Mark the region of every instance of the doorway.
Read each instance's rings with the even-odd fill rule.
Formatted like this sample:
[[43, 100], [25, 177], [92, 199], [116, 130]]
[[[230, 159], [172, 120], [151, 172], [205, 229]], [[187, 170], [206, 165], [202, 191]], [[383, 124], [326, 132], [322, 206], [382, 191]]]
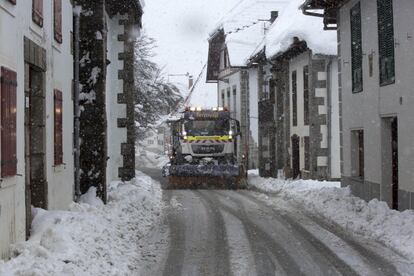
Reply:
[[395, 117], [391, 119], [391, 138], [392, 160], [392, 208], [398, 210], [398, 204], [399, 206], [398, 197], [398, 181], [399, 183], [398, 174], [398, 121], [396, 117]]
[[296, 179], [300, 174], [300, 140], [299, 136], [295, 135], [293, 135], [291, 139], [292, 139], [292, 169], [293, 179]]
[[398, 210], [399, 204], [398, 192], [399, 188], [398, 167], [399, 167], [398, 156], [398, 121], [397, 117], [388, 117], [382, 119], [382, 187], [382, 198], [386, 200], [391, 208]]
[[36, 67], [26, 63], [25, 66], [25, 163], [26, 201], [27, 219], [28, 227], [25, 228], [30, 230], [30, 210], [31, 206], [47, 209], [47, 191], [45, 157], [46, 148], [45, 137], [45, 123], [46, 121], [45, 106], [44, 72]]

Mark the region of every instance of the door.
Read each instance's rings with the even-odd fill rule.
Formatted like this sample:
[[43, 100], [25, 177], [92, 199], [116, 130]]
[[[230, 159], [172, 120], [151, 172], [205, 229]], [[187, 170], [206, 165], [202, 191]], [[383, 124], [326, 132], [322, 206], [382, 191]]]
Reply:
[[31, 206], [47, 209], [47, 191], [45, 165], [45, 102], [44, 79], [44, 72], [35, 68], [26, 63], [25, 68], [25, 160], [26, 202], [28, 230], [30, 226], [30, 210]]
[[398, 197], [398, 181], [399, 183], [398, 174], [398, 121], [396, 117], [392, 119], [391, 124], [391, 138], [392, 160], [392, 208], [398, 210], [398, 204], [399, 206]]
[[300, 174], [300, 159], [299, 136], [295, 135], [293, 136], [292, 137], [292, 171], [293, 177], [294, 179], [298, 177]]

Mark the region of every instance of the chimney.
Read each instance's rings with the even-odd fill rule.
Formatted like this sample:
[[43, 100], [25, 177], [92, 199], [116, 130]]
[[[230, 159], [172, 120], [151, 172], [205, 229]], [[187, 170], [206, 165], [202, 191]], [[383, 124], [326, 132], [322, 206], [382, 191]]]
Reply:
[[194, 83], [193, 77], [191, 74], [188, 78], [188, 89], [191, 89], [192, 88]]
[[278, 16], [278, 11], [271, 11], [271, 15], [270, 22], [273, 23], [274, 23], [275, 19], [276, 20]]

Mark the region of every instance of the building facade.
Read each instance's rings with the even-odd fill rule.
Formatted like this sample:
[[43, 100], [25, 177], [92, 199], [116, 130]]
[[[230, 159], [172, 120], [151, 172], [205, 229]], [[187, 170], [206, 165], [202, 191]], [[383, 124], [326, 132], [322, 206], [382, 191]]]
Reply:
[[250, 169], [256, 169], [259, 165], [259, 117], [258, 100], [259, 94], [258, 76], [259, 72], [257, 66], [249, 66], [249, 59], [252, 54], [261, 43], [270, 24], [277, 18], [279, 12], [288, 2], [284, 0], [268, 1], [246, 0], [236, 5], [222, 20], [209, 36], [209, 51], [207, 71], [207, 82], [217, 83], [217, 97], [219, 106], [224, 106], [229, 109], [233, 117], [240, 122], [242, 136], [238, 138], [238, 159], [246, 158]]
[[135, 89], [134, 78], [134, 51], [135, 41], [140, 32], [142, 12], [142, 7], [139, 0], [109, 1], [99, 1], [77, 0], [74, 2], [81, 7], [80, 20], [80, 83], [80, 103], [81, 107], [80, 120], [80, 166], [81, 170], [80, 181], [80, 189], [83, 194], [92, 186], [96, 186], [98, 195], [106, 202], [106, 186], [108, 182], [115, 180], [131, 180], [135, 175], [135, 127], [134, 110], [135, 106], [134, 93]]
[[[339, 129], [339, 104], [337, 78], [338, 72], [338, 63], [336, 55], [336, 35], [333, 31], [318, 40], [314, 38], [323, 28], [322, 20], [308, 17], [296, 8], [300, 5], [301, 0], [294, 0], [287, 5], [268, 30], [261, 50], [256, 52], [250, 59], [250, 64], [257, 64], [259, 68], [259, 157], [260, 163], [259, 172], [261, 176], [275, 177], [323, 179], [340, 179], [340, 167], [339, 152], [340, 148]], [[291, 20], [294, 15], [296, 20]]]
[[414, 4], [411, 0], [343, 1], [331, 1], [323, 5], [314, 1], [307, 1], [304, 6], [304, 11], [310, 13], [316, 8], [323, 9], [327, 27], [338, 29], [339, 66], [339, 86], [341, 99], [342, 121], [342, 186], [350, 186], [354, 194], [367, 200], [375, 198], [385, 201], [392, 208], [402, 210], [414, 208], [414, 192], [412, 163], [414, 163], [413, 142], [413, 119], [412, 82], [414, 55], [414, 48], [412, 34]]
[[72, 91], [73, 69], [71, 65], [73, 60], [72, 35], [72, 3], [68, 0], [38, 1], [0, 0], [0, 51], [1, 83], [0, 87], [1, 105], [1, 134], [0, 227], [0, 258], [10, 257], [9, 246], [13, 243], [24, 241], [30, 230], [31, 218], [31, 206], [47, 209], [66, 209], [73, 200], [74, 189], [73, 182], [74, 177], [73, 148], [73, 108]]
[[[290, 104], [289, 113], [289, 119], [290, 145], [288, 149], [290, 154], [291, 174], [293, 178], [302, 177], [300, 178], [322, 179], [327, 180], [340, 178], [339, 141], [339, 111], [337, 78], [338, 74], [337, 67], [337, 58], [334, 56], [314, 55], [310, 49], [299, 46], [299, 49], [290, 48], [291, 55], [289, 58], [289, 100]], [[282, 147], [286, 140], [282, 140], [279, 147]]]

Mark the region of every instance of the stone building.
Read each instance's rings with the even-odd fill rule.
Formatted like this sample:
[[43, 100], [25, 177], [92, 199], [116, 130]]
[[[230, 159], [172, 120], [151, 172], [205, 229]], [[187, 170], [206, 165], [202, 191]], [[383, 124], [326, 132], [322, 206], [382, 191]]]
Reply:
[[261, 159], [260, 174], [264, 176], [274, 176], [297, 177], [317, 179], [340, 179], [339, 144], [339, 113], [337, 75], [336, 40], [336, 32], [318, 34], [323, 30], [323, 23], [321, 19], [304, 16], [298, 8], [301, 0], [293, 0], [282, 11], [270, 28], [263, 44], [263, 49], [255, 54], [251, 59], [258, 63], [260, 68], [259, 81], [260, 85], [259, 120], [261, 135]]
[[0, 141], [1, 145], [0, 190], [0, 259], [10, 257], [10, 244], [24, 241], [30, 232], [31, 216], [31, 206], [47, 209], [66, 209], [73, 200], [74, 188], [73, 183], [74, 177], [73, 146], [73, 111], [72, 88], [73, 73], [72, 22], [72, 3], [68, 0], [43, 1], [39, 0], [0, 0], [0, 64], [1, 130]]
[[98, 195], [106, 202], [106, 186], [108, 182], [119, 179], [130, 180], [135, 176], [135, 150], [134, 93], [135, 89], [134, 80], [134, 46], [136, 37], [140, 34], [142, 11], [142, 6], [139, 0], [115, 0], [103, 1], [75, 0], [75, 4], [81, 7], [80, 20], [80, 88], [81, 111], [80, 116], [80, 165], [81, 171], [80, 182], [81, 193], [85, 192], [92, 186], [97, 187]]
[[238, 157], [240, 161], [243, 156], [247, 157], [250, 168], [256, 168], [259, 162], [258, 157], [258, 110], [257, 104], [258, 100], [257, 71], [256, 67], [248, 66], [249, 57], [260, 43], [263, 39], [265, 33], [271, 22], [277, 15], [276, 11], [281, 9], [285, 6], [287, 1], [283, 0], [273, 1], [245, 0], [236, 5], [222, 20], [213, 31], [210, 35], [207, 72], [207, 82], [213, 83], [217, 83], [217, 97], [218, 105], [227, 107], [234, 118], [240, 121], [242, 135], [238, 142]]
[[385, 0], [369, 1], [347, 0], [331, 0], [325, 1], [307, 0], [302, 7], [305, 14], [321, 16], [321, 10], [326, 29], [336, 29], [338, 34], [339, 68], [339, 84], [341, 112], [341, 144], [342, 186], [350, 186], [354, 194], [368, 200], [375, 198], [385, 201], [392, 208], [402, 210], [414, 208], [414, 172], [412, 168], [414, 163], [413, 140], [414, 117], [412, 92], [413, 82], [414, 47], [412, 26], [414, 26], [414, 2], [410, 0]]

